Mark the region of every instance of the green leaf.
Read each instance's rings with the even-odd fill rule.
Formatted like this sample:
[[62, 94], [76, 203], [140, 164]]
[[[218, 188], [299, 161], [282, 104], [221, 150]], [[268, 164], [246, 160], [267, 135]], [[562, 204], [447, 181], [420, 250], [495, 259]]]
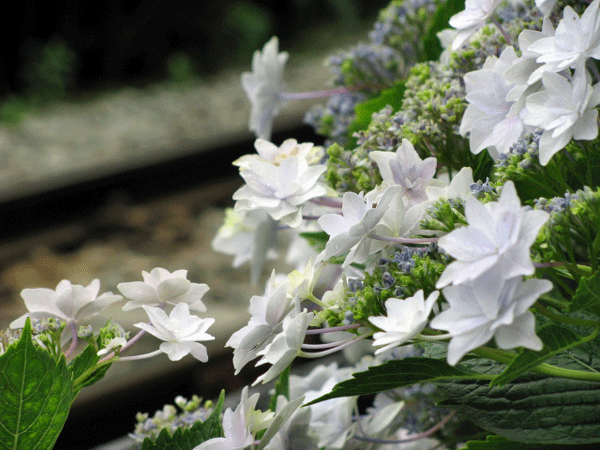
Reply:
[[179, 428], [171, 435], [166, 428], [161, 431], [158, 437], [154, 441], [147, 437], [142, 444], [142, 450], [191, 450], [198, 445], [212, 438], [224, 436], [221, 421], [221, 417], [225, 396], [225, 392], [223, 389], [213, 411], [207, 420], [203, 422], [199, 421], [190, 428]]
[[[475, 440], [477, 441], [468, 441], [460, 450], [583, 450], [589, 446], [573, 445], [559, 445], [537, 444], [524, 443], [512, 441], [503, 437], [495, 435], [486, 436], [486, 441]], [[594, 450], [598, 447], [597, 446], [593, 446]]]
[[598, 330], [588, 336], [582, 338], [570, 330], [557, 324], [552, 323], [540, 330], [538, 334], [544, 345], [541, 351], [534, 351], [526, 349], [499, 375], [489, 385], [503, 385], [515, 379], [519, 376], [551, 357], [561, 352], [589, 341], [595, 338], [598, 334]]
[[291, 364], [281, 373], [275, 385], [275, 390], [270, 400], [269, 409], [272, 411], [276, 411], [277, 398], [281, 395], [289, 400], [289, 377], [291, 369]]
[[424, 48], [426, 59], [430, 61], [433, 61], [438, 59], [442, 52], [442, 46], [437, 37], [437, 33], [449, 27], [448, 22], [451, 17], [465, 9], [465, 0], [448, 0], [437, 8], [435, 15], [429, 28], [423, 39]]
[[487, 151], [484, 151], [477, 155], [477, 166], [474, 171], [473, 178], [475, 181], [480, 180], [484, 183], [490, 175], [495, 163]]
[[312, 248], [318, 252], [320, 252], [324, 250], [327, 243], [329, 239], [329, 235], [326, 232], [323, 231], [319, 232], [303, 232], [299, 233], [300, 237], [306, 239], [308, 243]]
[[91, 372], [85, 375], [85, 379], [78, 380], [81, 377], [85, 374], [85, 372], [93, 368], [101, 358], [97, 355], [97, 351], [96, 347], [90, 344], [86, 349], [73, 360], [69, 366], [72, 374], [72, 379], [79, 381], [76, 383], [74, 395], [77, 395], [83, 387], [89, 386], [102, 379], [109, 368], [111, 364], [106, 364]]
[[443, 360], [424, 358], [407, 358], [400, 360], [394, 360], [378, 366], [372, 366], [366, 371], [353, 374], [353, 378], [337, 384], [331, 392], [308, 403], [309, 405], [333, 398], [371, 394], [423, 382], [434, 382], [444, 380], [481, 378], [482, 375], [474, 374], [449, 365]]
[[511, 440], [522, 442], [559, 445], [589, 444], [600, 442], [600, 384], [595, 382], [542, 376], [535, 374], [527, 374], [503, 386], [490, 386], [485, 380], [462, 380], [438, 382], [437, 386], [448, 394], [448, 400], [442, 402], [442, 406], [455, 409], [482, 428]]
[[360, 103], [355, 106], [355, 119], [350, 125], [348, 129], [348, 136], [353, 140], [352, 136], [354, 132], [365, 130], [369, 127], [373, 114], [380, 111], [388, 105], [392, 107], [394, 111], [400, 110], [402, 106], [405, 87], [404, 81], [396, 83], [393, 87], [381, 91], [378, 96], [372, 98]]
[[33, 343], [30, 320], [28, 318], [18, 342], [10, 346], [0, 359], [0, 449], [23, 450], [48, 450], [52, 449], [67, 418], [73, 398], [72, 380], [63, 355], [57, 362], [48, 352]]
[[589, 277], [582, 277], [571, 303], [568, 308], [570, 312], [584, 309], [593, 306], [597, 308], [600, 307], [600, 270]]

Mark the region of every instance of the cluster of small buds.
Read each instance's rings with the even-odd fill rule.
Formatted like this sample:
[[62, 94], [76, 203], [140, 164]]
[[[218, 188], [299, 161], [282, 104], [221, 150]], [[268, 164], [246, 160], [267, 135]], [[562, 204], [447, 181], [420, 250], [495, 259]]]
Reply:
[[514, 179], [516, 175], [540, 166], [539, 159], [539, 143], [543, 130], [539, 129], [518, 139], [509, 149], [509, 153], [501, 153], [496, 163], [496, 168], [495, 175], [499, 185], [510, 179]]
[[473, 183], [469, 186], [471, 190], [476, 197], [480, 197], [482, 194], [495, 192], [494, 191], [494, 187], [490, 184], [489, 179], [487, 177], [485, 182], [481, 182], [481, 180], [479, 180], [475, 183]]
[[573, 200], [579, 200], [579, 194], [577, 193], [571, 194], [573, 193], [566, 192], [564, 197], [555, 197], [551, 199], [547, 199], [542, 197], [534, 200], [535, 209], [541, 209], [549, 213], [554, 213], [561, 212], [571, 206]]
[[359, 103], [367, 99], [366, 94], [359, 92], [350, 92], [342, 94], [338, 94], [331, 96], [325, 105], [314, 105], [305, 115], [304, 122], [314, 128], [316, 133], [329, 137], [325, 142], [325, 146], [330, 146], [335, 142], [343, 146], [347, 142], [348, 128], [355, 118], [355, 106]]
[[[191, 428], [197, 421], [204, 421], [209, 417], [215, 405], [210, 400], [202, 403], [202, 398], [194, 395], [191, 400], [178, 396], [175, 400], [176, 406], [167, 404], [160, 410], [156, 411], [153, 417], [149, 417], [149, 413], [137, 413], [136, 418], [137, 423], [133, 433], [128, 435], [140, 444], [146, 438], [150, 438], [155, 439], [163, 429], [167, 429], [171, 434], [179, 428]], [[182, 411], [180, 413], [177, 407]]]
[[20, 329], [15, 330], [9, 329], [4, 330], [0, 330], [0, 355], [4, 354], [9, 346], [19, 340], [22, 330]]
[[331, 70], [335, 76], [333, 84], [351, 86], [367, 82], [370, 84], [374, 84], [390, 85], [399, 78], [405, 67], [403, 57], [399, 52], [392, 48], [387, 46], [367, 44], [361, 44], [351, 49], [330, 57], [327, 63]]

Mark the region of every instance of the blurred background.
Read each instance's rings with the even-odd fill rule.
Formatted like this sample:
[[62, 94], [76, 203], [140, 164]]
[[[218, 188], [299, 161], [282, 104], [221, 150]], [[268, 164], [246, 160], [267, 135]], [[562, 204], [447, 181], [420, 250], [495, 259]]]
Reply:
[[[171, 270], [186, 268], [189, 280], [212, 287], [205, 297], [210, 316], [218, 320], [210, 331], [218, 338], [209, 345], [209, 364], [200, 364], [187, 358], [174, 364], [165, 357], [113, 366], [103, 381], [80, 394], [55, 449], [89, 449], [133, 431], [136, 411], [153, 412], [179, 395], [215, 398], [222, 387], [231, 392], [254, 379], [258, 373], [251, 369], [234, 378], [230, 354], [222, 347], [231, 334], [246, 323], [249, 297], [263, 291], [262, 286], [250, 286], [248, 268], [231, 269], [231, 257], [214, 253], [209, 245], [223, 219], [223, 208], [232, 205], [231, 195], [242, 182], [230, 162], [253, 150], [254, 137], [247, 130], [249, 105], [239, 81], [242, 71], [250, 71], [252, 54], [274, 34], [280, 37], [280, 50], [291, 53], [285, 76], [290, 91], [318, 90], [329, 86], [332, 76], [323, 64], [327, 56], [365, 39], [378, 11], [389, 2], [382, 0], [226, 0], [207, 2], [185, 2], [181, 0], [141, 0], [94, 2], [63, 0], [51, 3], [27, 0], [17, 4], [10, 16], [13, 34], [1, 43], [3, 63], [0, 67], [0, 329], [25, 312], [19, 293], [26, 287], [55, 287], [62, 278], [87, 286], [95, 277], [101, 280], [101, 292], [114, 291], [119, 282], [141, 280], [141, 271], [161, 267]], [[275, 122], [275, 144], [288, 138], [319, 143], [321, 139], [301, 120], [312, 102], [291, 103]], [[136, 314], [123, 315], [116, 307], [110, 311], [127, 330], [143, 318]], [[153, 351], [159, 343], [147, 338], [134, 352]], [[291, 269], [280, 262], [279, 270]]]

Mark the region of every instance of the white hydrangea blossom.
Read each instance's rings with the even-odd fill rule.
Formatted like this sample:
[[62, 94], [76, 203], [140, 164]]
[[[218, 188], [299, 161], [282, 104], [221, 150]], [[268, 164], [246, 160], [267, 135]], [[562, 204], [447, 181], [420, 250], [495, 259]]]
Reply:
[[568, 68], [576, 68], [582, 66], [588, 58], [600, 59], [600, 0], [594, 0], [586, 9], [580, 18], [570, 6], [565, 7], [563, 14], [563, 19], [559, 22], [554, 35], [537, 40], [530, 45], [527, 50], [539, 54], [536, 62], [546, 64], [552, 72], [558, 72]]
[[101, 282], [96, 278], [88, 286], [74, 285], [68, 280], [63, 280], [59, 282], [55, 290], [44, 288], [24, 289], [21, 294], [28, 312], [10, 323], [10, 328], [23, 328], [27, 318], [35, 319], [54, 318], [63, 320], [68, 323], [80, 324], [88, 320], [113, 303], [122, 300], [122, 296], [108, 292], [98, 296]]
[[515, 86], [506, 80], [502, 75], [517, 59], [514, 47], [506, 47], [498, 58], [492, 55], [487, 58], [482, 69], [467, 73], [464, 77], [466, 89], [466, 99], [469, 104], [463, 116], [459, 132], [463, 136], [469, 134], [470, 151], [476, 155], [486, 148], [494, 159], [498, 159], [499, 155], [507, 153], [511, 145], [526, 131], [520, 117], [520, 104], [514, 101], [506, 101], [507, 95]]
[[260, 209], [265, 211], [275, 220], [279, 220], [293, 228], [297, 228], [302, 223], [302, 212], [303, 204], [309, 200], [326, 194], [327, 190], [324, 184], [319, 181], [320, 177], [326, 170], [326, 166], [318, 164], [310, 165], [305, 155], [301, 152], [297, 154], [290, 154], [283, 157], [284, 153], [280, 153], [276, 159], [268, 160], [260, 157], [239, 159], [236, 163], [240, 168], [240, 174], [246, 183], [233, 194], [233, 199], [237, 201], [235, 207], [235, 211], [243, 211]]
[[423, 290], [419, 290], [414, 296], [404, 299], [392, 298], [388, 298], [385, 303], [387, 316], [372, 316], [367, 319], [383, 332], [376, 332], [373, 336], [373, 346], [379, 347], [375, 352], [376, 355], [404, 343], [415, 337], [419, 333], [423, 330], [428, 321], [428, 317], [432, 309], [435, 302], [439, 296], [439, 291], [432, 292], [425, 301]]
[[251, 103], [251, 111], [249, 125], [249, 129], [254, 132], [257, 137], [270, 140], [272, 132], [273, 120], [285, 103], [279, 94], [285, 90], [285, 85], [283, 79], [283, 71], [288, 58], [288, 52], [278, 52], [278, 37], [272, 37], [264, 46], [262, 52], [255, 51], [252, 63], [252, 72], [243, 73], [241, 79], [242, 85]]
[[438, 245], [456, 260], [447, 266], [435, 286], [440, 288], [450, 284], [460, 284], [476, 278], [489, 269], [497, 271], [505, 279], [521, 275], [531, 275], [534, 271], [529, 249], [535, 240], [541, 227], [549, 219], [549, 214], [540, 210], [528, 210], [522, 207], [512, 180], [504, 184], [498, 202], [480, 203], [474, 196], [468, 196], [465, 203], [465, 215], [469, 226], [458, 228], [440, 238]]
[[399, 185], [403, 187], [403, 193], [409, 201], [409, 205], [414, 205], [427, 200], [426, 189], [432, 182], [436, 171], [437, 160], [433, 157], [429, 157], [422, 161], [411, 142], [403, 137], [402, 143], [395, 152], [372, 151], [369, 156], [377, 163], [383, 180], [390, 186]]
[[202, 319], [189, 313], [189, 307], [187, 303], [179, 303], [168, 316], [160, 307], [142, 306], [148, 315], [151, 324], [136, 322], [135, 326], [164, 341], [159, 347], [160, 351], [167, 354], [170, 360], [178, 361], [189, 353], [201, 362], [206, 362], [208, 358], [206, 347], [197, 341], [213, 340], [215, 338], [205, 332], [216, 320], [212, 318]]
[[542, 343], [535, 333], [535, 320], [533, 314], [528, 309], [534, 304], [538, 297], [552, 289], [552, 283], [547, 280], [530, 279], [524, 282], [520, 276], [504, 280], [498, 270], [491, 269], [469, 283], [443, 288], [443, 294], [451, 307], [433, 318], [430, 324], [432, 328], [448, 331], [452, 338], [448, 347], [447, 360], [449, 364], [454, 365], [468, 352], [487, 343], [493, 336], [499, 348], [506, 349], [521, 347], [537, 350], [542, 349]]
[[465, 5], [465, 10], [458, 13], [451, 17], [449, 21], [449, 25], [456, 29], [458, 32], [453, 42], [452, 47], [453, 51], [458, 49], [478, 30], [485, 25], [487, 21], [491, 18], [496, 8], [504, 0], [466, 0]]
[[583, 67], [575, 71], [572, 81], [557, 73], [545, 72], [541, 78], [545, 89], [540, 92], [530, 95], [527, 99], [527, 114], [524, 121], [526, 124], [543, 128], [544, 130], [539, 142], [539, 156], [541, 165], [546, 165], [552, 156], [566, 146], [571, 139], [592, 140], [598, 136], [598, 112], [596, 108], [600, 103], [600, 82], [592, 87], [589, 74]]
[[172, 273], [163, 268], [154, 268], [150, 273], [142, 271], [143, 281], [121, 283], [117, 285], [118, 290], [127, 298], [131, 300], [122, 307], [124, 311], [132, 310], [144, 306], [163, 306], [166, 304], [176, 305], [182, 302], [187, 303], [191, 309], [200, 312], [206, 311], [206, 307], [200, 298], [210, 289], [206, 284], [193, 283], [187, 280], [187, 270], [177, 270]]

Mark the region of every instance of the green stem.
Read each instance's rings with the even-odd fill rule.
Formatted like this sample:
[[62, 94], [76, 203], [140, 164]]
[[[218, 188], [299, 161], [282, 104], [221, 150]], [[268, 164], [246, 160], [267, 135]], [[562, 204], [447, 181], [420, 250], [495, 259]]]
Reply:
[[567, 301], [563, 301], [549, 296], [545, 294], [544, 294], [539, 297], [539, 300], [542, 300], [548, 303], [553, 305], [555, 308], [559, 309], [564, 310], [568, 308], [570, 304], [571, 303]]
[[517, 356], [515, 353], [509, 352], [505, 350], [491, 348], [483, 346], [471, 351], [475, 354], [482, 357], [494, 360], [507, 365], [511, 363]]
[[324, 309], [326, 309], [330, 306], [327, 305], [321, 300], [316, 297], [312, 294], [309, 294], [306, 298], [306, 299], [311, 301], [317, 305]]
[[94, 372], [100, 368], [106, 365], [110, 365], [115, 360], [108, 360], [103, 362], [99, 363], [83, 372], [78, 378], [74, 380], [73, 385], [74, 390], [77, 390], [77, 387], [81, 384]]
[[551, 311], [538, 303], [533, 306], [538, 312], [544, 315], [554, 321], [560, 323], [570, 324], [572, 325], [588, 327], [596, 327], [600, 326], [600, 322], [591, 320], [579, 319], [574, 318], [566, 316], [556, 314]]

